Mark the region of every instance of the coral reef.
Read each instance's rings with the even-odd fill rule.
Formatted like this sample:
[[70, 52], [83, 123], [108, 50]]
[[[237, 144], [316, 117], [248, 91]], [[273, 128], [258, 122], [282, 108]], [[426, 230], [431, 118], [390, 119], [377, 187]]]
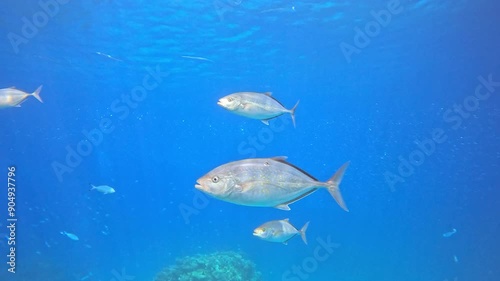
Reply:
[[236, 252], [215, 252], [215, 253], [204, 255], [189, 256], [177, 259], [175, 264], [167, 267], [157, 274], [155, 281], [230, 281], [262, 281], [260, 272], [256, 271], [255, 264]]

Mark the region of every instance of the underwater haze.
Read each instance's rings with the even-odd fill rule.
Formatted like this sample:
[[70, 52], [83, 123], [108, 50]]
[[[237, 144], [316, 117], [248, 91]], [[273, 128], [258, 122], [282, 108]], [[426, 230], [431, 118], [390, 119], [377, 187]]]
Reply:
[[[500, 209], [498, 205], [500, 178], [500, 2], [492, 0], [391, 0], [327, 1], [199, 0], [195, 1], [65, 0], [3, 0], [0, 11], [0, 103], [0, 179], [0, 281], [88, 281], [251, 280], [240, 273], [258, 271], [254, 280], [273, 281], [464, 281], [469, 280], [500, 281]], [[244, 206], [219, 200], [194, 188], [198, 179], [220, 165], [249, 158], [269, 158], [287, 155], [287, 161], [325, 182], [346, 162], [351, 161], [339, 186], [349, 212], [343, 211], [324, 187], [290, 205], [291, 210]], [[269, 93], [289, 110], [300, 100], [295, 113], [296, 128], [289, 113], [270, 120], [270, 124], [235, 114], [216, 104], [220, 98], [236, 92]], [[269, 221], [287, 219], [298, 230], [308, 222], [306, 246], [298, 234], [285, 244], [266, 241], [252, 235], [255, 228]], [[10, 86], [27, 93], [19, 107], [6, 104]], [[31, 95], [41, 85], [41, 102]], [[174, 278], [169, 266], [182, 274]], [[178, 259], [188, 258], [181, 267]]]

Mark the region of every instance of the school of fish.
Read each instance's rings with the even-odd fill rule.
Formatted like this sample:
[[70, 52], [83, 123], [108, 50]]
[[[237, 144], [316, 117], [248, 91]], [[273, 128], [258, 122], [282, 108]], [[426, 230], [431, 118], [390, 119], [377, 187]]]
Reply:
[[[196, 181], [195, 188], [217, 199], [231, 203], [240, 205], [258, 207], [271, 207], [283, 210], [291, 210], [289, 205], [304, 198], [319, 189], [326, 189], [337, 203], [343, 210], [348, 211], [340, 191], [340, 183], [350, 162], [344, 163], [334, 174], [331, 178], [321, 182], [305, 171], [287, 161], [285, 156], [269, 158], [251, 158], [230, 162], [217, 167], [207, 173]], [[218, 100], [217, 104], [235, 114], [262, 121], [265, 125], [269, 125], [269, 121], [286, 113], [290, 114], [295, 128], [295, 112], [299, 101], [290, 109], [285, 108], [282, 104], [269, 93], [245, 92], [238, 92], [225, 96]], [[253, 235], [269, 242], [277, 242], [286, 244], [290, 239], [297, 235], [301, 236], [303, 241], [307, 244], [305, 233], [309, 224], [309, 221], [299, 230], [292, 225], [288, 219], [268, 221], [255, 229]]]
[[[340, 183], [350, 162], [347, 162], [340, 167], [331, 178], [326, 181], [320, 181], [298, 167], [286, 161], [287, 157], [281, 157], [244, 159], [224, 164], [212, 170], [197, 180], [195, 188], [217, 199], [239, 205], [259, 207], [272, 207], [283, 210], [290, 210], [289, 205], [304, 198], [319, 189], [326, 189], [337, 203], [343, 210], [348, 211], [340, 191]], [[290, 109], [285, 108], [282, 104], [269, 93], [243, 92], [238, 92], [226, 96], [220, 99], [217, 104], [235, 114], [258, 120], [269, 126], [269, 121], [286, 113], [290, 114], [294, 127], [296, 126], [295, 114], [299, 101]], [[299, 230], [292, 225], [288, 219], [268, 221], [255, 229], [253, 235], [269, 242], [277, 242], [286, 244], [290, 239], [297, 235], [301, 236], [303, 241], [307, 244], [306, 233], [309, 221]], [[31, 96], [43, 103], [40, 93], [43, 86], [39, 86], [32, 94], [12, 87], [0, 89], [0, 108], [18, 107]], [[93, 186], [89, 189], [105, 194], [115, 193], [115, 189], [107, 185]], [[78, 240], [77, 236], [70, 233], [60, 232], [73, 240]]]

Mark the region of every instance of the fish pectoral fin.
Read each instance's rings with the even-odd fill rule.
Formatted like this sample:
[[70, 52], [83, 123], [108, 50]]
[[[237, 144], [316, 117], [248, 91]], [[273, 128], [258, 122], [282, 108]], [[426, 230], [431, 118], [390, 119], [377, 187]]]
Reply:
[[283, 204], [281, 204], [274, 207], [275, 208], [282, 210], [288, 211], [291, 210], [287, 203]]
[[265, 125], [269, 125], [269, 119], [262, 119], [261, 122], [265, 124]]

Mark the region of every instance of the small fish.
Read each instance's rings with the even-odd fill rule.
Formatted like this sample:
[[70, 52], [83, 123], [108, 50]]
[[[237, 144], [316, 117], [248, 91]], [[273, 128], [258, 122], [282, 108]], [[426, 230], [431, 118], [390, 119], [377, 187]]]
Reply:
[[107, 185], [105, 185], [95, 186], [91, 184], [90, 183], [91, 187], [90, 191], [95, 190], [104, 194], [111, 194], [116, 192], [115, 189]]
[[79, 240], [78, 236], [74, 234], [66, 232], [67, 231], [62, 231], [60, 232], [61, 234], [66, 236], [72, 240], [77, 241]]
[[295, 11], [295, 6], [293, 6], [289, 8], [288, 7], [280, 8], [269, 9], [260, 11], [260, 13], [264, 13], [277, 12], [291, 12], [289, 11], [295, 12], [296, 10]]
[[116, 57], [113, 57], [110, 55], [100, 52], [96, 52], [97, 55], [100, 55], [108, 58], [113, 60], [122, 62], [123, 60], [115, 58]]
[[253, 235], [258, 237], [266, 241], [273, 242], [277, 242], [282, 243], [286, 245], [289, 240], [299, 233], [304, 243], [307, 245], [306, 231], [310, 222], [308, 222], [299, 230], [295, 228], [292, 224], [291, 225], [288, 218], [283, 220], [278, 220], [267, 222], [258, 227], [254, 230]]
[[40, 92], [42, 88], [42, 84], [34, 92], [30, 94], [23, 91], [19, 90], [14, 87], [0, 89], [0, 108], [13, 107], [20, 107], [23, 102], [30, 96], [32, 96], [42, 103], [43, 102], [40, 96]]
[[441, 235], [445, 238], [448, 238], [455, 234], [457, 231], [454, 227], [452, 230], [452, 231], [444, 233]]
[[203, 57], [195, 56], [190, 56], [184, 55], [180, 57], [188, 59], [198, 60], [210, 62], [214, 63], [213, 62], [213, 61], [209, 59]]
[[299, 103], [299, 100], [292, 109], [286, 109], [279, 101], [272, 97], [270, 92], [265, 93], [247, 92], [239, 92], [231, 94], [220, 99], [217, 104], [226, 109], [236, 114], [244, 116], [249, 118], [261, 120], [264, 124], [268, 125], [270, 120], [286, 113], [290, 113], [295, 128], [295, 111]]
[[319, 181], [301, 169], [287, 162], [285, 157], [276, 157], [272, 158], [260, 158], [248, 159], [227, 163], [216, 168], [197, 180], [196, 188], [220, 200], [240, 205], [262, 207], [274, 207], [283, 210], [290, 210], [288, 205], [297, 201], [312, 193], [320, 188], [326, 188], [341, 208], [348, 211], [340, 192], [339, 186], [349, 162], [345, 163], [328, 181], [324, 182]]

